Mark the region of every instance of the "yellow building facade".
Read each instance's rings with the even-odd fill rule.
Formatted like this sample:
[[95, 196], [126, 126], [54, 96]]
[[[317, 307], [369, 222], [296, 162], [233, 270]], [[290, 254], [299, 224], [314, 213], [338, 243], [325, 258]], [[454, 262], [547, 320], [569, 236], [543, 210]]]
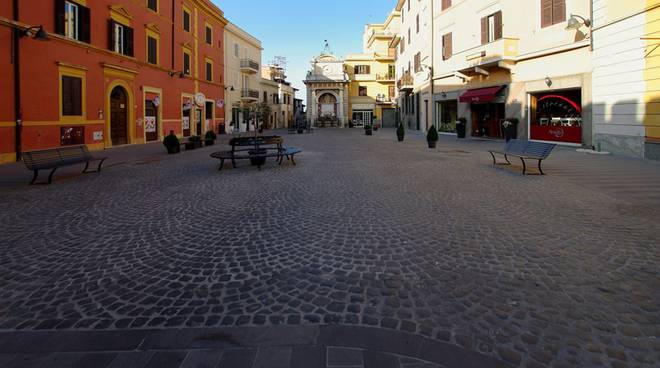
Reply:
[[396, 113], [396, 87], [395, 50], [389, 45], [399, 32], [400, 18], [399, 13], [393, 11], [384, 23], [366, 25], [363, 37], [363, 53], [346, 55], [344, 67], [350, 81], [348, 87], [349, 98], [348, 115], [350, 121], [359, 126], [372, 123], [385, 127], [395, 127], [397, 122]]

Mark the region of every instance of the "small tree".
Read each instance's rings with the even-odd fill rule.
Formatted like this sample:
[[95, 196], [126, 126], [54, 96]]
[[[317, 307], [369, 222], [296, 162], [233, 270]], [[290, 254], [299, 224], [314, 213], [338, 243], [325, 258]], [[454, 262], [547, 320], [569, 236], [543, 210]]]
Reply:
[[256, 125], [260, 125], [264, 123], [265, 119], [271, 115], [272, 109], [269, 103], [265, 102], [260, 102], [249, 105], [249, 109], [250, 117], [254, 118], [255, 124], [255, 131], [259, 129]]
[[398, 137], [400, 141], [402, 141], [405, 135], [405, 131], [404, 127], [402, 123], [399, 123], [399, 124], [396, 131], [397, 137]]
[[427, 141], [430, 142], [436, 142], [440, 139], [439, 138], [437, 130], [433, 124], [428, 131], [427, 136]]

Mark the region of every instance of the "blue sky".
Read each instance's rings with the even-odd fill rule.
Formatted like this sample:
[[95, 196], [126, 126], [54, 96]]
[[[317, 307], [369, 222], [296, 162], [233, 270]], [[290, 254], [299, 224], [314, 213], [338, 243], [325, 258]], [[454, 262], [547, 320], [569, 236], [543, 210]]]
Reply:
[[305, 95], [303, 80], [309, 67], [311, 59], [323, 50], [323, 41], [327, 39], [334, 54], [339, 56], [362, 51], [362, 34], [365, 23], [382, 23], [396, 4], [397, 0], [332, 0], [328, 1], [306, 0], [259, 0], [255, 3], [242, 0], [211, 0], [225, 12], [225, 17], [262, 41], [264, 49], [262, 60], [265, 64], [277, 56], [286, 56], [288, 63], [287, 70], [288, 80], [299, 90], [297, 98]]

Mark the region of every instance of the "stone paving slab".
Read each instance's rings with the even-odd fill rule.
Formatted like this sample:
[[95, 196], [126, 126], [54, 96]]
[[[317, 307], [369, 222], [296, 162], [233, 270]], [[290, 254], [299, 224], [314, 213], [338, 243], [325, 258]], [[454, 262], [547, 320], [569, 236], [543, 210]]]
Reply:
[[[660, 277], [657, 226], [660, 213], [655, 188], [660, 188], [659, 165], [625, 158], [588, 156], [560, 146], [545, 164], [549, 176], [521, 176], [517, 168], [494, 167], [486, 151], [503, 143], [442, 137], [437, 150], [426, 149], [423, 135], [409, 133], [405, 142], [397, 143], [393, 131], [383, 130], [368, 138], [358, 130], [324, 130], [307, 136], [285, 135], [285, 144], [305, 149], [295, 165], [268, 163], [260, 173], [246, 163], [220, 173], [208, 155], [219, 145], [168, 157], [157, 144], [108, 150], [111, 165], [99, 175], [74, 175], [56, 180], [51, 186], [29, 187], [11, 175], [14, 169], [29, 180], [29, 172], [20, 166], [0, 167], [0, 332], [48, 331], [58, 332], [115, 331], [174, 330], [256, 326], [356, 326], [409, 334], [393, 353], [435, 359], [436, 354], [421, 343], [405, 344], [423, 338], [443, 343], [440, 350], [458, 358], [467, 350], [520, 366], [629, 366], [650, 367], [660, 359]], [[159, 337], [155, 331], [149, 343], [196, 349], [224, 350], [235, 346], [225, 340]], [[379, 351], [378, 342], [348, 336], [355, 348]], [[68, 348], [66, 338], [40, 350], [46, 353]], [[342, 347], [330, 330], [317, 337]], [[10, 354], [21, 354], [23, 346], [7, 340]], [[305, 353], [292, 350], [291, 365]], [[47, 342], [31, 336], [33, 345], [42, 346]], [[437, 364], [456, 363], [447, 358]]]

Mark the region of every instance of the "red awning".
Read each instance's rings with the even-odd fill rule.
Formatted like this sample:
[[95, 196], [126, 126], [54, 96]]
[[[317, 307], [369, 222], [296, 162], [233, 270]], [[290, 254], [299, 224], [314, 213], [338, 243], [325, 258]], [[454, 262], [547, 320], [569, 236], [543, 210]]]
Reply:
[[459, 97], [459, 101], [465, 103], [488, 103], [492, 101], [496, 98], [497, 93], [504, 87], [502, 86], [497, 86], [493, 87], [467, 90]]

